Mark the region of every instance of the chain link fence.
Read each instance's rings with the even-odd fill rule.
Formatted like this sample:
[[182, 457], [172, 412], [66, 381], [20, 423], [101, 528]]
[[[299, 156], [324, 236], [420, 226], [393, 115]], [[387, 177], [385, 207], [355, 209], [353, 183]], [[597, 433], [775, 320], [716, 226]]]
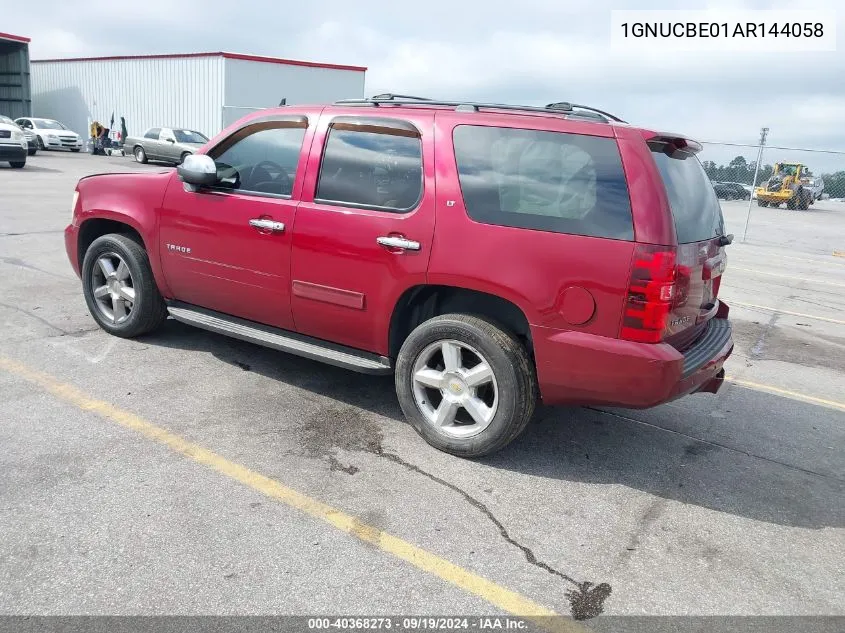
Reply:
[[[819, 202], [828, 201], [832, 204], [845, 203], [845, 151], [811, 148], [785, 147], [767, 144], [763, 148], [758, 165], [759, 145], [724, 142], [705, 142], [699, 156], [708, 175], [714, 184], [741, 185], [748, 191], [753, 191], [752, 185], [764, 186], [771, 180], [775, 164], [801, 164], [808, 170], [808, 179], [805, 184], [813, 189]], [[730, 197], [731, 187], [719, 187], [716, 192], [723, 198]]]

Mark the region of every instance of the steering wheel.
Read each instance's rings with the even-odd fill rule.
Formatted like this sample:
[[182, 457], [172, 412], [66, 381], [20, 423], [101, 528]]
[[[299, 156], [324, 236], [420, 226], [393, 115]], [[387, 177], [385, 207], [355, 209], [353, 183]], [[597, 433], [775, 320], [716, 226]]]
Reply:
[[[253, 188], [259, 185], [273, 184], [273, 188], [279, 188], [281, 193], [291, 192], [292, 184], [289, 177], [283, 167], [274, 161], [268, 160], [263, 160], [253, 166], [250, 175], [250, 184]], [[252, 178], [256, 171], [262, 168], [268, 172], [278, 172], [279, 176], [275, 179], [268, 181], [252, 182]]]

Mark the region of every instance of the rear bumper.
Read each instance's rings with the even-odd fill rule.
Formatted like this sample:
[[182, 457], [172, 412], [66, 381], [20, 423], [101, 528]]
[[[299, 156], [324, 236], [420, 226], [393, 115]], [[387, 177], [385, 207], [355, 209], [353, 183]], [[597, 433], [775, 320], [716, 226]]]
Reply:
[[568, 404], [618, 406], [632, 408], [647, 408], [671, 401], [694, 392], [717, 393], [724, 378], [723, 364], [733, 351], [733, 341], [727, 306], [722, 304], [719, 316], [710, 320], [706, 331], [692, 347], [682, 353], [667, 344], [647, 344], [608, 338], [577, 332], [532, 328], [540, 392], [544, 403], [549, 405]]
[[25, 161], [27, 157], [27, 148], [19, 144], [0, 144], [0, 161], [12, 161], [14, 162]]

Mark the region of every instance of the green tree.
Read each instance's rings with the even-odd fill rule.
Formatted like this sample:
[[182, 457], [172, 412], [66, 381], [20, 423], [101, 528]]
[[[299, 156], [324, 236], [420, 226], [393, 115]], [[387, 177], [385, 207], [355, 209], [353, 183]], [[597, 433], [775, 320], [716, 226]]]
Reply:
[[834, 198], [840, 198], [845, 197], [845, 171], [839, 171], [829, 174], [822, 174], [822, 178], [824, 182], [824, 188], [823, 192]]

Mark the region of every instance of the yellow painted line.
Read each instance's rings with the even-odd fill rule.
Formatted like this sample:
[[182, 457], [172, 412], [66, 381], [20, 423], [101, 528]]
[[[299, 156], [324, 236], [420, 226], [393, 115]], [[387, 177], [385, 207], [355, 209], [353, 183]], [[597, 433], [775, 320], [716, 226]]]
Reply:
[[88, 396], [71, 385], [12, 360], [0, 357], [0, 368], [29, 381], [68, 403], [139, 433], [198, 463], [208, 467], [256, 491], [320, 520], [416, 567], [475, 595], [510, 614], [532, 620], [546, 630], [553, 632], [590, 631], [586, 627], [494, 582], [462, 568], [430, 552], [363, 522], [353, 516], [294, 490], [276, 481], [187, 440], [132, 413]]
[[845, 283], [840, 283], [817, 279], [813, 279], [801, 277], [798, 277], [765, 271], [734, 266], [730, 266], [728, 270], [737, 270], [775, 277], [800, 281], [804, 282], [831, 285], [839, 287], [845, 287]]
[[788, 398], [835, 409], [845, 411], [845, 403], [816, 397], [799, 392], [783, 389], [769, 385], [754, 382], [736, 378], [727, 375], [724, 379], [734, 384], [756, 390], [783, 396]]
[[805, 318], [823, 321], [843, 325], [845, 325], [845, 320], [841, 320], [803, 313], [785, 310], [777, 308], [745, 303], [737, 301], [726, 301], [731, 306], [737, 305], [736, 306], [754, 309], [758, 309]]

